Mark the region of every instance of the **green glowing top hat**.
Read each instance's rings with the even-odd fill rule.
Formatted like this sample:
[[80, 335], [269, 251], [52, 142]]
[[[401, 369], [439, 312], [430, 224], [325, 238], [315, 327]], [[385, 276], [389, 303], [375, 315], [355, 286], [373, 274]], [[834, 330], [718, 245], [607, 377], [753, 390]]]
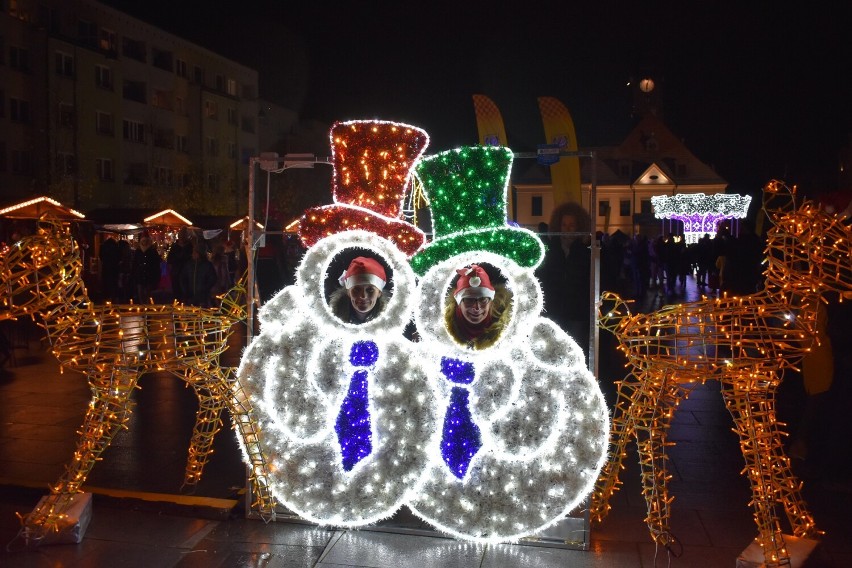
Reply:
[[533, 268], [542, 261], [544, 250], [541, 241], [535, 233], [519, 227], [509, 226], [507, 220], [506, 191], [513, 158], [512, 151], [505, 147], [471, 146], [448, 151], [424, 158], [414, 167], [430, 203], [433, 228], [433, 240], [411, 258], [410, 263], [415, 273], [422, 276], [434, 265], [460, 253], [475, 251], [486, 251], [509, 258], [521, 266]]

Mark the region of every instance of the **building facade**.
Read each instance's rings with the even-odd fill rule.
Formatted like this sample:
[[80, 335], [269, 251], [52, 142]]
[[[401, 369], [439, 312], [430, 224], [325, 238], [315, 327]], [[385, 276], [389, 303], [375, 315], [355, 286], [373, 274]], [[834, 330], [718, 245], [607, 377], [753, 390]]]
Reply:
[[80, 210], [114, 207], [173, 207], [182, 211], [203, 210], [210, 213], [239, 214], [245, 210], [249, 157], [258, 154], [258, 72], [92, 0], [38, 0], [0, 0], [0, 194], [5, 202], [47, 193]]
[[[654, 218], [651, 197], [657, 195], [725, 193], [728, 183], [709, 166], [700, 161], [668, 128], [656, 114], [647, 112], [619, 145], [583, 150], [594, 150], [595, 158], [572, 158], [581, 160], [582, 204], [592, 215], [597, 231], [611, 234], [619, 230], [628, 235], [640, 233], [653, 237], [662, 231], [661, 221]], [[549, 173], [546, 166], [528, 164], [525, 170], [517, 171], [512, 186], [518, 223], [535, 230], [540, 222], [548, 223], [551, 211], [555, 206]], [[593, 182], [595, 191], [594, 203], [591, 203]]]

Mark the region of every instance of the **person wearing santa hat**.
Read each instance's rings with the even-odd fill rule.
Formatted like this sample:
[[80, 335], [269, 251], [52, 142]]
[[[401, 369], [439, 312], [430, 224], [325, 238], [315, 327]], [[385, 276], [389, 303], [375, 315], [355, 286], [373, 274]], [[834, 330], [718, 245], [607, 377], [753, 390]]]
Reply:
[[383, 309], [387, 301], [383, 295], [383, 291], [387, 283], [386, 269], [379, 262], [372, 258], [360, 256], [353, 259], [346, 270], [340, 276], [339, 281], [341, 288], [332, 293], [329, 299], [329, 303], [335, 316], [347, 323], [360, 324], [375, 318]]
[[470, 266], [457, 270], [458, 276], [453, 293], [446, 306], [445, 317], [447, 328], [455, 339], [473, 349], [484, 349], [492, 345], [497, 341], [509, 318], [510, 293], [502, 286], [495, 287], [485, 269], [477, 264], [471, 264]]

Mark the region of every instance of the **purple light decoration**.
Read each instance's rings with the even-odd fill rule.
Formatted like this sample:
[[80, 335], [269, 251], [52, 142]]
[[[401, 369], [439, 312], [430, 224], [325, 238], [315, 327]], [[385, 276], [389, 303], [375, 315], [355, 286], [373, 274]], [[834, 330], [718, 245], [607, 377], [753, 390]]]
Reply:
[[[372, 452], [371, 422], [369, 413], [368, 378], [369, 372], [365, 369], [358, 369], [352, 375], [347, 394], [343, 402], [335, 425], [335, 429], [341, 449], [343, 469], [348, 472]], [[369, 367], [375, 364], [378, 358], [378, 348], [375, 342], [369, 341], [360, 341], [353, 344], [350, 353], [350, 363], [357, 367]]]
[[[469, 407], [469, 392], [466, 388], [459, 386], [454, 386], [451, 392], [449, 406], [445, 416], [442, 435], [441, 450], [443, 459], [454, 476], [459, 479], [463, 479], [474, 456], [482, 446], [480, 430], [473, 420]], [[475, 376], [473, 364], [456, 359], [444, 357], [441, 362], [441, 371], [448, 380], [453, 383], [466, 385], [472, 383]]]

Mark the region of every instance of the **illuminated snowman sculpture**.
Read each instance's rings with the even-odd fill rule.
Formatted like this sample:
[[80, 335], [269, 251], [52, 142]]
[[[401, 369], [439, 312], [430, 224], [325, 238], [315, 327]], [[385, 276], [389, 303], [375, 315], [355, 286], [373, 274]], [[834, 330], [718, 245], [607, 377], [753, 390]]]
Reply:
[[[354, 121], [334, 124], [331, 131], [334, 204], [308, 210], [300, 220], [300, 235], [308, 250], [298, 267], [296, 283], [283, 289], [259, 310], [260, 332], [244, 353], [238, 374], [256, 410], [262, 433], [258, 441], [269, 462], [270, 490], [283, 505], [305, 519], [324, 525], [358, 527], [389, 517], [421, 487], [439, 418], [434, 386], [424, 364], [402, 334], [410, 319], [417, 282], [407, 258], [425, 242], [425, 235], [414, 226], [399, 219], [404, 194], [411, 181], [411, 168], [429, 142], [425, 131], [407, 125], [380, 121]], [[326, 281], [337, 281], [340, 272], [333, 274], [331, 267], [347, 254], [351, 257], [367, 255], [387, 266], [389, 277], [385, 306], [376, 317], [358, 325], [338, 318], [326, 298]]]
[[[421, 278], [415, 303], [415, 321], [422, 340], [419, 344], [439, 390], [440, 422], [426, 481], [407, 504], [416, 515], [443, 531], [461, 538], [483, 542], [511, 541], [538, 533], [561, 520], [590, 493], [607, 454], [608, 416], [606, 402], [578, 344], [550, 320], [542, 317], [542, 291], [533, 271], [544, 255], [541, 241], [532, 231], [506, 225], [505, 191], [513, 156], [507, 148], [477, 146], [444, 152], [421, 160], [414, 168], [430, 201], [435, 238], [410, 261]], [[454, 279], [467, 278], [463, 285], [480, 286], [480, 278], [470, 271], [472, 266], [489, 266], [511, 296], [498, 338], [477, 348], [454, 335], [449, 322], [454, 305]]]

